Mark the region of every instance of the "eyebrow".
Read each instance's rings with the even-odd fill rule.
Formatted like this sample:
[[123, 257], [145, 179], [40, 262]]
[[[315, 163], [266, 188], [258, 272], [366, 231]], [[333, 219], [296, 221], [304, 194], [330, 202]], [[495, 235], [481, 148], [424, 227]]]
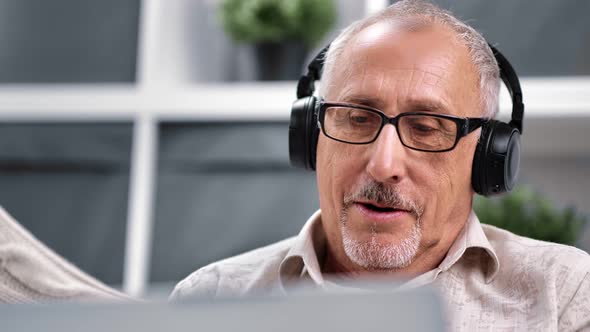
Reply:
[[342, 99], [342, 102], [366, 106], [380, 110], [382, 110], [385, 105], [385, 104], [382, 100], [374, 98], [364, 96], [360, 96], [352, 95], [351, 96], [347, 96]]
[[415, 99], [408, 102], [409, 105], [407, 109], [403, 111], [413, 111], [428, 112], [444, 114], [451, 114], [450, 110], [447, 106], [442, 103], [435, 101], [431, 99]]
[[[443, 114], [452, 114], [449, 108], [444, 104], [431, 99], [425, 99], [413, 99], [407, 102], [401, 112], [429, 112]], [[343, 98], [342, 101], [348, 103], [371, 107], [379, 110], [384, 111], [385, 104], [381, 99], [358, 95], [351, 95]]]

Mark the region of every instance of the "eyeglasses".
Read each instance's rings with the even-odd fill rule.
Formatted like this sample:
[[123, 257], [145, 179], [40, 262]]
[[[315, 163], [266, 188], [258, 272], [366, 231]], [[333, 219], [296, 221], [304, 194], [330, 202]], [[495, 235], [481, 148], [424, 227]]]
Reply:
[[483, 118], [463, 118], [447, 115], [422, 112], [412, 112], [402, 113], [394, 117], [389, 117], [379, 110], [369, 107], [345, 103], [321, 102], [318, 117], [319, 124], [323, 132], [327, 137], [340, 142], [352, 144], [368, 144], [374, 142], [386, 124], [394, 125], [401, 143], [406, 147], [415, 150], [429, 152], [445, 152], [454, 149], [460, 139], [483, 125], [490, 120]]

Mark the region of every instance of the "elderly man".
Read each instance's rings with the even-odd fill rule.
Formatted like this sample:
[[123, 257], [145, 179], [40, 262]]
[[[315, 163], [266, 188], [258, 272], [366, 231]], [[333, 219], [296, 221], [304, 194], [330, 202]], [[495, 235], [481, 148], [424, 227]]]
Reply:
[[326, 56], [318, 118], [321, 129], [317, 143], [316, 166], [321, 210], [309, 219], [298, 236], [203, 267], [178, 284], [171, 298], [193, 295], [216, 296], [241, 295], [256, 291], [289, 292], [290, 285], [299, 281], [310, 282], [324, 288], [347, 287], [341, 280], [364, 277], [407, 280], [400, 287], [409, 288], [430, 284], [440, 289], [447, 302], [452, 330], [501, 329], [577, 330], [590, 327], [590, 257], [586, 253], [571, 247], [524, 238], [479, 222], [472, 210], [473, 189], [472, 174], [474, 156], [485, 118], [493, 117], [498, 110], [499, 69], [491, 49], [479, 33], [436, 6], [419, 1], [401, 1], [374, 15], [355, 23], [341, 33], [331, 45]]

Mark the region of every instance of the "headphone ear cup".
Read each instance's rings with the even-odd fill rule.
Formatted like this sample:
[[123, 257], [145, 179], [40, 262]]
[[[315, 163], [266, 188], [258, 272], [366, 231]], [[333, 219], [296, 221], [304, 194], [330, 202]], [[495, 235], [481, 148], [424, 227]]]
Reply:
[[520, 132], [512, 126], [506, 123], [494, 120], [491, 120], [489, 123], [482, 126], [482, 132], [476, 148], [472, 166], [472, 185], [476, 193], [485, 196], [489, 196], [509, 192], [515, 185], [518, 173], [520, 161]]
[[311, 170], [315, 170], [315, 155], [319, 130], [317, 127], [317, 120], [316, 111], [317, 99], [314, 95], [296, 100], [292, 105], [289, 129], [289, 155], [291, 164], [296, 167]]
[[311, 136], [310, 140], [310, 144], [309, 150], [310, 154], [309, 158], [310, 162], [310, 169], [315, 171], [316, 167], [317, 146], [320, 130], [318, 126], [317, 117], [318, 112], [314, 109], [313, 117], [313, 121], [311, 125], [309, 132]]
[[472, 164], [472, 186], [475, 192], [478, 194], [485, 196], [483, 188], [487, 187], [485, 181], [486, 179], [484, 166], [485, 164], [485, 150], [488, 145], [489, 135], [490, 129], [494, 124], [495, 120], [492, 120], [488, 123], [482, 125], [481, 130], [480, 137], [476, 146], [474, 158]]

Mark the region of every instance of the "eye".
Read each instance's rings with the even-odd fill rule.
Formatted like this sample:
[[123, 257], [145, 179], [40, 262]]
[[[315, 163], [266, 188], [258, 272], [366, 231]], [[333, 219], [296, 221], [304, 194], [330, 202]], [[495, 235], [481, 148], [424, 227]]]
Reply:
[[435, 128], [434, 128], [427, 125], [426, 124], [414, 123], [412, 126], [412, 130], [419, 131], [417, 132], [424, 133], [430, 133], [439, 129]]
[[368, 117], [363, 115], [351, 115], [350, 118], [350, 120], [356, 123], [360, 124], [365, 123], [369, 121]]
[[436, 132], [440, 130], [440, 124], [438, 119], [433, 118], [425, 116], [418, 116], [414, 117], [409, 117], [407, 122], [412, 131], [418, 134], [428, 134]]
[[365, 126], [369, 125], [372, 126], [381, 120], [376, 115], [366, 111], [355, 109], [351, 109], [348, 113], [348, 121], [353, 125], [361, 126]]

